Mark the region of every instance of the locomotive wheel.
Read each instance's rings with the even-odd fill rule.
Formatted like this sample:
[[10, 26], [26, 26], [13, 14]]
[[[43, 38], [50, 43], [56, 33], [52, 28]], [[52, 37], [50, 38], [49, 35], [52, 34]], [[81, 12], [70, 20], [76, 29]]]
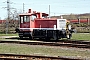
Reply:
[[21, 40], [22, 38], [23, 40], [23, 36], [19, 36]]
[[30, 37], [29, 35], [29, 39], [32, 39], [31, 35]]
[[29, 39], [32, 39], [32, 37], [29, 37]]
[[58, 37], [56, 36], [55, 35], [54, 40], [58, 40]]
[[49, 37], [45, 37], [45, 40], [48, 41], [51, 39]]
[[58, 40], [58, 36], [54, 35], [53, 38], [54, 40]]

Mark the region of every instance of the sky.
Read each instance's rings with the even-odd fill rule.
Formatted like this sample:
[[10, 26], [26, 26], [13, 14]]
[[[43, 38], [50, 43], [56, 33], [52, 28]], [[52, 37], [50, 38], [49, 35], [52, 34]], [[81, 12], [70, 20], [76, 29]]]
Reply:
[[[50, 16], [58, 16], [68, 14], [72, 14], [70, 13], [75, 14], [90, 13], [90, 0], [10, 0], [10, 8], [14, 8], [15, 9], [10, 9], [11, 12], [15, 12], [13, 11], [17, 10], [17, 12], [23, 12], [23, 2], [24, 4], [24, 9], [26, 13], [28, 10], [29, 9], [31, 9], [38, 12], [42, 12], [49, 13], [49, 4], [50, 6]], [[5, 19], [7, 16], [7, 9], [4, 7], [7, 7], [7, 2], [6, 1], [8, 0], [1, 0], [0, 3], [0, 19]]]

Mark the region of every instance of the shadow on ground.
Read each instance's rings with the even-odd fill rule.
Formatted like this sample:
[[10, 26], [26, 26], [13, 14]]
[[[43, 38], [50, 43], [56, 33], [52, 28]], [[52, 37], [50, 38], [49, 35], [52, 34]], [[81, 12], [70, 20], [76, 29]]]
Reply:
[[66, 39], [61, 39], [57, 40], [49, 39], [51, 40], [47, 39], [48, 40], [42, 39], [37, 39], [39, 38], [32, 40], [34, 39], [25, 38], [21, 39], [18, 37], [13, 37], [9, 38], [5, 38], [5, 39], [16, 40], [24, 40], [33, 41], [37, 41], [50, 42], [62, 42], [69, 41], [73, 41], [69, 39], [70, 40]]
[[59, 42], [68, 43], [72, 43], [77, 44], [75, 43], [80, 44], [90, 44], [90, 41], [81, 40], [69, 39], [70, 40], [66, 39], [53, 40], [52, 39], [50, 40], [46, 39], [48, 40], [42, 39], [36, 39], [32, 40], [34, 39], [25, 38], [21, 39], [18, 37], [13, 37], [11, 38], [4, 38], [6, 39], [15, 40], [13, 41], [17, 40], [21, 40], [30, 41], [37, 41], [41, 42], [39, 41], [44, 42]]

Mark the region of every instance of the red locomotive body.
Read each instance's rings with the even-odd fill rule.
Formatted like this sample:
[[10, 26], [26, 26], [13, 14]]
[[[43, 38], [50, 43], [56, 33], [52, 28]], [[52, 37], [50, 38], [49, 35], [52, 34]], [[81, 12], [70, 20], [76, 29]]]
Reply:
[[18, 15], [20, 16], [20, 27], [18, 31], [19, 35], [20, 38], [27, 37], [35, 39], [36, 38], [40, 38], [41, 39], [42, 38], [47, 39], [51, 39], [52, 38], [56, 40], [58, 40], [60, 38], [71, 38], [72, 33], [71, 26], [67, 20], [65, 19], [60, 19], [52, 18], [48, 18], [48, 14], [34, 11], [32, 12], [30, 8], [29, 11], [30, 12], [23, 14]]
[[46, 18], [48, 19], [36, 19], [35, 22], [35, 28], [53, 28], [54, 25], [56, 25], [56, 19], [50, 19]]

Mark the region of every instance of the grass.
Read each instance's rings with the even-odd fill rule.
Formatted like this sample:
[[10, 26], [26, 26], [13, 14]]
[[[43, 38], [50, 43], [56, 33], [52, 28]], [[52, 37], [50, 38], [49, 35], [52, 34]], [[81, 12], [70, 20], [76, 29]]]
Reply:
[[[10, 40], [14, 40], [9, 37], [13, 36], [16, 36], [15, 40], [16, 39], [18, 38], [18, 34], [0, 34], [0, 40], [9, 40], [12, 39]], [[10, 38], [11, 39], [9, 39], [9, 38]]]
[[71, 39], [80, 40], [86, 40], [90, 41], [90, 33], [73, 33], [73, 34]]
[[72, 56], [76, 57], [89, 58], [90, 58], [90, 51], [88, 50], [79, 49], [79, 51], [77, 48], [77, 50], [74, 48], [65, 48], [57, 47], [59, 48], [55, 47], [52, 47], [40, 46], [24, 45], [20, 45], [10, 44], [0, 44], [0, 53], [8, 53], [21, 54], [27, 54], [31, 55], [29, 54], [42, 55], [55, 56], [67, 56], [68, 57], [70, 56], [74, 57]]
[[0, 34], [0, 36], [18, 36], [18, 34]]
[[[23, 45], [9, 44], [0, 44], [0, 53], [9, 53], [22, 54], [29, 54], [42, 55], [56, 56], [73, 56], [86, 58], [90, 58], [90, 50], [88, 49], [82, 49], [68, 48], [54, 47], [38, 46], [27, 45]], [[78, 40], [90, 40], [90, 33], [73, 33], [73, 35], [71, 39], [72, 39], [75, 40], [73, 39]], [[18, 36], [18, 34], [0, 34], [0, 36]]]

